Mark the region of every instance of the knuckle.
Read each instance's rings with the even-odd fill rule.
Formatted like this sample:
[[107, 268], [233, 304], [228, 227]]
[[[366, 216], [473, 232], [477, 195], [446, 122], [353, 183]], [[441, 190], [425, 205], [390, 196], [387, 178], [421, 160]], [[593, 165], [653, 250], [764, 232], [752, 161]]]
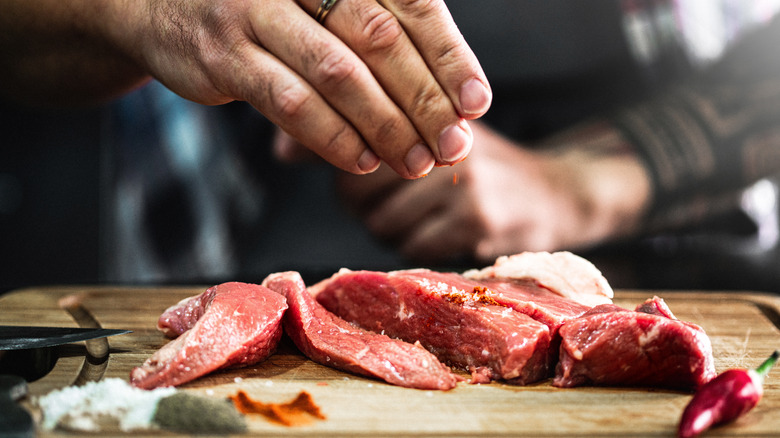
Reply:
[[464, 46], [457, 41], [451, 40], [442, 43], [438, 51], [435, 55], [432, 62], [437, 67], [442, 67], [450, 65], [454, 65], [466, 58], [467, 54]]
[[396, 17], [389, 11], [383, 8], [375, 7], [365, 13], [363, 18], [364, 24], [362, 28], [361, 42], [363, 50], [370, 52], [379, 52], [384, 51], [396, 46], [402, 39], [404, 35], [404, 30]]
[[[334, 157], [339, 157], [344, 150], [348, 148], [344, 146], [353, 141], [351, 133], [352, 132], [348, 125], [342, 124], [339, 128], [331, 133], [327, 138], [319, 152], [321, 156]], [[346, 163], [341, 163], [342, 167]]]
[[443, 6], [442, 0], [395, 0], [396, 5], [405, 12], [419, 16], [428, 16], [440, 10]]
[[402, 120], [397, 118], [391, 118], [377, 124], [373, 133], [373, 139], [376, 145], [388, 145], [398, 141], [401, 135], [399, 134], [403, 132], [404, 124]]
[[311, 98], [311, 94], [301, 86], [291, 85], [275, 92], [271, 91], [271, 101], [274, 112], [283, 120], [287, 123], [300, 119], [305, 112], [307, 105]]
[[417, 91], [410, 103], [410, 105], [407, 109], [407, 113], [412, 120], [425, 120], [429, 119], [433, 113], [438, 107], [442, 97], [441, 91], [437, 87], [431, 86], [425, 86]]
[[329, 52], [316, 63], [313, 74], [313, 80], [318, 84], [329, 87], [336, 87], [340, 85], [357, 82], [358, 70], [358, 63], [353, 61], [346, 53], [342, 53], [334, 50]]

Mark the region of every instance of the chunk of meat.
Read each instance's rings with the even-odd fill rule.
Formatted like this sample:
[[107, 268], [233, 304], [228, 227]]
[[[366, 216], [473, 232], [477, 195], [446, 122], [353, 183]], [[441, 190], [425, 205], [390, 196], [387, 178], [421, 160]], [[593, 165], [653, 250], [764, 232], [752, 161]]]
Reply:
[[156, 352], [140, 366], [131, 371], [130, 380], [134, 386], [147, 389], [164, 386], [177, 386], [222, 368], [247, 365], [262, 361], [275, 351], [282, 334], [282, 316], [287, 308], [286, 300], [278, 294], [260, 285], [232, 282], [211, 287], [199, 296], [186, 299], [165, 311], [158, 320], [158, 326], [168, 336], [180, 335]]
[[560, 387], [571, 387], [584, 385], [661, 387], [677, 389], [693, 389], [705, 383], [715, 376], [714, 362], [710, 340], [702, 328], [694, 324], [674, 319], [671, 312], [663, 301], [656, 297], [637, 307], [637, 311], [626, 310], [614, 305], [600, 305], [578, 318], [566, 322], [558, 331], [561, 337], [560, 356], [553, 385]]
[[550, 370], [549, 348], [551, 339], [549, 327], [496, 301], [493, 294], [473, 282], [469, 282], [456, 274], [441, 274], [426, 270], [400, 271], [388, 273], [368, 271], [350, 271], [343, 268], [340, 272], [312, 287], [318, 301], [335, 314], [366, 329], [387, 334], [411, 342], [419, 342], [443, 361], [463, 369], [480, 370], [480, 374], [518, 384], [526, 384], [546, 378]]
[[475, 280], [522, 280], [531, 281], [561, 296], [590, 307], [602, 304], [611, 304], [614, 293], [608, 282], [594, 265], [586, 259], [565, 251], [555, 253], [541, 252], [525, 252], [509, 256], [499, 257], [492, 266], [479, 270], [473, 269], [463, 273], [464, 277]]
[[429, 352], [420, 346], [408, 343], [383, 335], [362, 330], [329, 312], [313, 299], [298, 272], [283, 272], [270, 275], [263, 281], [264, 285], [286, 297], [289, 308], [283, 319], [285, 330], [295, 344], [307, 357], [323, 365], [357, 374], [378, 378], [393, 384], [410, 388], [448, 390], [455, 387], [459, 378]]

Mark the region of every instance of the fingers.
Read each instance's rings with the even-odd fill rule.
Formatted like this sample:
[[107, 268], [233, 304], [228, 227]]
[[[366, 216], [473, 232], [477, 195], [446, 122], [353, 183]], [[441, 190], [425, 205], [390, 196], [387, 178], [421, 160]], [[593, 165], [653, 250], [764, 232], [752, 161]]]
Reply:
[[450, 14], [443, 1], [384, 0], [382, 2], [399, 20], [431, 70], [462, 116], [468, 119], [474, 119], [486, 114], [492, 100], [492, 91], [475, 55], [470, 49], [455, 25]]
[[449, 198], [445, 192], [437, 190], [435, 185], [418, 183], [428, 183], [430, 175], [421, 181], [408, 181], [391, 195], [384, 198], [369, 215], [366, 219], [366, 223], [371, 231], [382, 238], [395, 240], [403, 237], [420, 224], [447, 207], [447, 202]]
[[462, 223], [461, 218], [443, 212], [431, 217], [401, 240], [400, 251], [410, 259], [425, 263], [432, 263], [445, 262], [465, 257], [472, 257], [472, 252], [475, 245], [476, 235], [467, 224]]
[[365, 173], [373, 171], [380, 163], [378, 157], [367, 147], [360, 134], [342, 117], [331, 108], [308, 83], [268, 53], [259, 48], [246, 53], [245, 63], [258, 74], [263, 76], [264, 87], [257, 87], [250, 77], [242, 87], [248, 89], [240, 95], [247, 96], [248, 101], [272, 121], [333, 165], [352, 173]]
[[[253, 30], [265, 48], [307, 81], [330, 106], [330, 112], [336, 112], [345, 119], [338, 126], [350, 138], [353, 131], [361, 136], [373, 152], [403, 177], [416, 178], [429, 172], [435, 161], [409, 119], [390, 98], [363, 61], [335, 35], [315, 22], [295, 4], [288, 1], [265, 2]], [[326, 157], [332, 154], [339, 154], [338, 149], [342, 148], [341, 139], [335, 135], [332, 142], [316, 145], [317, 152]], [[310, 128], [302, 124], [296, 128], [284, 128], [288, 132], [300, 140], [301, 130]], [[269, 12], [268, 4], [274, 6]], [[334, 16], [330, 13], [328, 21]]]
[[[424, 146], [428, 146], [437, 164], [453, 164], [464, 159], [472, 147], [473, 135], [461, 112], [472, 119], [485, 112], [490, 100], [487, 82], [476, 60], [458, 32], [441, 0], [426, 2], [410, 2], [406, 6], [387, 5], [387, 9], [375, 1], [357, 0], [339, 0], [327, 17], [325, 26], [348, 45], [368, 67], [389, 97], [399, 107], [422, 138]], [[412, 149], [404, 148], [406, 162], [422, 162], [431, 158], [422, 146]], [[408, 26], [420, 26], [425, 30], [413, 33], [425, 49], [422, 53], [416, 42], [410, 38]], [[313, 14], [321, 0], [301, 0], [302, 5]], [[375, 149], [376, 153], [383, 157], [394, 152]], [[417, 6], [427, 2], [430, 6]]]

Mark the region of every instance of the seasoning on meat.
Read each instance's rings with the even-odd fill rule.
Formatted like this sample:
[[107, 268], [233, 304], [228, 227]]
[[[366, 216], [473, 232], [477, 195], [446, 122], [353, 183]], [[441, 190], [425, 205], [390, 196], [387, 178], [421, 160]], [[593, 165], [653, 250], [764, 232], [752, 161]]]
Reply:
[[411, 342], [419, 342], [441, 360], [465, 370], [480, 369], [481, 382], [487, 377], [524, 385], [546, 378], [551, 373], [550, 350], [551, 337], [549, 327], [502, 303], [505, 297], [491, 286], [495, 294], [488, 294], [483, 285], [453, 273], [437, 273], [426, 270], [397, 271], [389, 273], [369, 271], [342, 271], [310, 288], [324, 307], [343, 318], [364, 328]]

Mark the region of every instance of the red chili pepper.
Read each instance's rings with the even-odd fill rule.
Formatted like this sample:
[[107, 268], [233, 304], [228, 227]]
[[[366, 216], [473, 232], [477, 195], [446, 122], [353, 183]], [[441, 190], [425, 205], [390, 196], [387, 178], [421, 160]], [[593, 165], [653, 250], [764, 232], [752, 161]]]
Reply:
[[731, 421], [746, 413], [758, 404], [763, 394], [763, 380], [770, 370], [778, 360], [780, 352], [776, 351], [755, 370], [733, 369], [723, 372], [701, 387], [695, 394], [683, 412], [678, 430], [678, 436], [682, 438], [689, 438], [698, 435], [711, 427]]

